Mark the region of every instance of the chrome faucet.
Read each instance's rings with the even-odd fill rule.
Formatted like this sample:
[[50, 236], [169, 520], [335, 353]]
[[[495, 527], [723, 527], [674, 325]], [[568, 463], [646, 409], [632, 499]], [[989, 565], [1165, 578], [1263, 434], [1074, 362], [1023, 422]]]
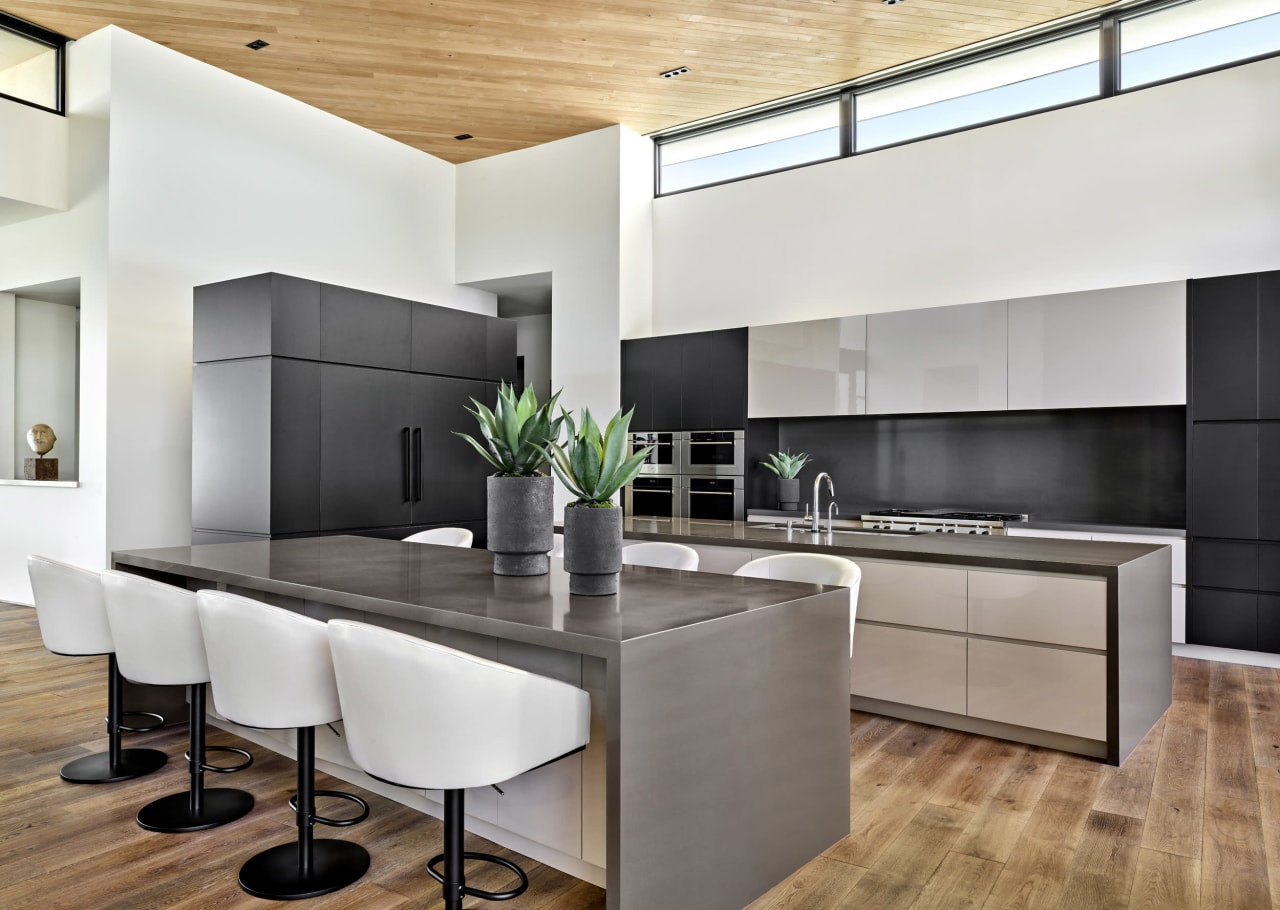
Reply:
[[826, 478], [828, 491], [830, 496], [834, 501], [834, 489], [832, 480], [830, 476], [827, 472], [820, 472], [814, 479], [812, 507], [812, 520], [811, 531], [815, 533], [820, 532], [820, 510], [819, 505], [820, 483], [823, 478]]

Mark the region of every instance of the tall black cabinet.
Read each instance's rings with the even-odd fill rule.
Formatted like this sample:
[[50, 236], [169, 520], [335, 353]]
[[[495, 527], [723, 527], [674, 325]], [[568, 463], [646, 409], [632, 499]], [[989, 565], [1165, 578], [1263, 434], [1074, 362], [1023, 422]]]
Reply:
[[1188, 530], [1190, 565], [1187, 617], [1188, 643], [1280, 653], [1280, 271], [1195, 280], [1188, 283]]
[[453, 430], [476, 433], [475, 421], [465, 410], [472, 398], [493, 405], [499, 380], [515, 380], [515, 325], [509, 321], [276, 274], [264, 274], [195, 288], [193, 411], [193, 538], [194, 542], [347, 533], [400, 537], [432, 525], [470, 526], [483, 540], [487, 465]]
[[745, 430], [747, 418], [747, 369], [748, 337], [746, 328], [731, 329], [625, 340], [621, 344], [621, 405], [623, 409], [635, 408], [630, 428], [637, 431], [716, 430]]

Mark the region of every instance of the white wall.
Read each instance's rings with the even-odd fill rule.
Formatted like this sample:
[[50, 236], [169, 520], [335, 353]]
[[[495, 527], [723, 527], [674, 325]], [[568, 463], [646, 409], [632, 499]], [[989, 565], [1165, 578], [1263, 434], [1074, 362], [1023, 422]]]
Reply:
[[[0, 478], [5, 477], [4, 467], [14, 465], [15, 441], [16, 434], [5, 432], [5, 428], [14, 426], [14, 389], [16, 370], [16, 298], [14, 294], [0, 293]], [[11, 478], [21, 474], [9, 474]]]
[[458, 167], [457, 274], [459, 281], [469, 282], [551, 271], [553, 309], [551, 387], [564, 390], [560, 402], [570, 409], [589, 407], [597, 415], [611, 415], [619, 405], [619, 314], [623, 296], [622, 279], [620, 172], [622, 149], [629, 141], [624, 128], [612, 127], [548, 144], [466, 163]]
[[1271, 59], [1130, 94], [857, 157], [654, 200], [654, 333], [665, 333], [829, 317], [1141, 284], [1280, 267], [1280, 59]]
[[[190, 540], [190, 464], [191, 298], [194, 285], [270, 270], [490, 314], [496, 311], [493, 294], [454, 286], [454, 166], [113, 27], [105, 29], [70, 46], [72, 130], [95, 128], [100, 135], [87, 144], [73, 134], [73, 153], [94, 159], [92, 194], [76, 193], [71, 212], [0, 228], [0, 288], [82, 276], [81, 486], [68, 497], [32, 497], [26, 488], [0, 488], [0, 599], [30, 602], [23, 559], [30, 551], [102, 568], [113, 549], [185, 544]], [[90, 221], [77, 257], [56, 255], [68, 242], [71, 221]], [[35, 524], [50, 531], [33, 539], [12, 529]], [[99, 509], [86, 509], [77, 502], [87, 496], [102, 498]], [[92, 535], [96, 546], [69, 543], [80, 534]], [[108, 134], [110, 183], [106, 188]]]
[[[68, 204], [68, 174], [69, 118], [0, 98], [0, 189], [0, 226], [55, 211], [65, 210]], [[0, 251], [0, 264], [5, 257]]]
[[79, 484], [76, 488], [0, 487], [0, 600], [31, 603], [25, 565], [26, 554], [37, 553], [98, 569], [106, 564], [106, 465], [107, 259], [107, 152], [109, 137], [110, 40], [106, 33], [100, 31], [68, 46], [68, 114], [64, 124], [69, 152], [67, 176], [68, 210], [0, 227], [0, 287], [22, 287], [80, 277], [81, 305]]
[[17, 297], [15, 309], [16, 362], [14, 372], [12, 434], [13, 457], [11, 477], [23, 478], [24, 459], [37, 457], [27, 442], [27, 432], [35, 423], [44, 423], [54, 430], [56, 441], [47, 457], [59, 459], [59, 481], [74, 481], [77, 477], [77, 389], [76, 380], [78, 320], [79, 313], [76, 307]]
[[526, 385], [533, 387], [540, 402], [548, 399], [552, 393], [551, 364], [551, 348], [552, 316], [548, 314], [512, 317], [512, 321], [516, 323], [517, 337], [517, 355], [524, 357], [524, 378]]

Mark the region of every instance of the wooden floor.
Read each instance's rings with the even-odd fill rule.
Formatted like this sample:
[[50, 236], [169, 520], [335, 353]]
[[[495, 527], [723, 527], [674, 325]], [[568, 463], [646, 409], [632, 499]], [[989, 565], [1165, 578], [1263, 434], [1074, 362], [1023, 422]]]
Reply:
[[[937, 908], [1151, 908], [1268, 908], [1280, 899], [1280, 671], [1275, 670], [1176, 658], [1173, 708], [1120, 769], [1056, 752], [860, 713], [851, 714], [851, 835], [759, 899], [749, 910]], [[247, 818], [219, 829], [186, 836], [144, 832], [132, 821], [138, 806], [184, 786], [185, 726], [127, 737], [127, 744], [164, 749], [171, 762], [152, 777], [116, 785], [80, 786], [61, 783], [56, 770], [70, 759], [104, 748], [105, 659], [55, 657], [41, 647], [33, 610], [0, 604], [0, 909], [109, 910], [261, 908], [280, 905], [246, 896], [234, 883], [238, 866], [261, 848], [291, 839], [293, 817], [285, 805], [293, 775], [293, 763], [254, 746], [257, 763], [248, 771], [209, 782], [251, 790], [259, 803]], [[349, 889], [306, 902], [307, 908], [437, 908], [443, 905], [422, 864], [441, 847], [441, 825], [433, 820], [367, 792], [374, 814], [352, 829], [317, 829], [321, 836], [356, 840], [369, 848], [374, 862], [367, 876]], [[529, 861], [531, 888], [518, 900], [496, 904], [468, 898], [466, 907], [507, 907], [513, 910], [603, 910], [602, 890]], [[210, 744], [240, 745], [234, 736], [210, 729]], [[468, 848], [505, 852], [469, 835]], [[497, 888], [502, 882], [479, 874], [473, 885]], [[319, 786], [351, 789], [320, 774]], [[684, 910], [675, 894], [670, 907], [635, 910]]]

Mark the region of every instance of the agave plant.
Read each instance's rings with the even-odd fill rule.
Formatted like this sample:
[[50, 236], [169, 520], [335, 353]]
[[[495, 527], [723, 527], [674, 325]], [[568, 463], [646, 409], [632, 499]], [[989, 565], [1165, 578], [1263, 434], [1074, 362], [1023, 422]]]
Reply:
[[799, 472], [811, 458], [805, 453], [800, 453], [793, 455], [788, 451], [768, 455], [769, 462], [760, 462], [764, 467], [773, 472], [781, 478], [788, 479], [796, 478]]
[[466, 440], [495, 468], [499, 476], [536, 476], [547, 459], [545, 446], [558, 442], [563, 422], [568, 416], [562, 411], [560, 417], [553, 418], [552, 413], [559, 397], [559, 391], [542, 405], [538, 404], [532, 387], [526, 387], [518, 399], [511, 384], [503, 383], [499, 388], [497, 405], [493, 411], [472, 398], [475, 409], [465, 409], [477, 419], [484, 444], [467, 434], [455, 431], [454, 434]]
[[613, 506], [612, 499], [619, 489], [636, 478], [652, 447], [646, 447], [627, 457], [626, 452], [628, 427], [634, 410], [616, 412], [602, 432], [588, 410], [584, 409], [580, 428], [576, 427], [571, 415], [564, 414], [568, 429], [565, 446], [553, 441], [546, 446], [546, 455], [555, 473], [580, 504], [596, 507]]

